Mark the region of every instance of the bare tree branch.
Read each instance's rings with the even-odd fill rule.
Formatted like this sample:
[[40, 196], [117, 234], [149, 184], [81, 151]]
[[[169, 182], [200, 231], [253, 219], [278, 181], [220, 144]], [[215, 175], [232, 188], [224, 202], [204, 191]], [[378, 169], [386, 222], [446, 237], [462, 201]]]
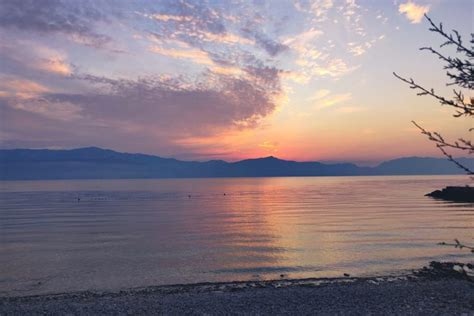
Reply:
[[440, 245], [455, 246], [453, 247], [461, 249], [465, 248], [469, 250], [474, 253], [474, 247], [466, 245], [462, 243], [457, 239], [454, 239], [454, 243], [450, 243], [442, 242], [438, 243]]
[[[393, 71], [393, 75], [402, 81], [410, 85], [410, 89], [417, 89], [422, 91], [416, 94], [420, 96], [429, 95], [435, 98], [443, 105], [448, 105], [453, 107], [457, 109], [456, 114], [454, 114], [454, 117], [459, 117], [464, 115], [469, 116], [474, 116], [474, 104], [470, 103], [464, 103], [464, 99], [458, 99], [464, 96], [461, 92], [454, 91], [455, 95], [455, 101], [447, 99], [444, 97], [440, 96], [435, 93], [434, 89], [429, 90], [416, 83], [412, 78], [408, 79], [401, 76], [394, 72]], [[460, 96], [458, 98], [458, 92]]]
[[426, 130], [414, 121], [412, 122], [417, 128], [421, 130], [421, 133], [427, 136], [432, 141], [436, 143], [436, 147], [440, 150], [447, 159], [455, 164], [460, 168], [470, 175], [474, 175], [473, 171], [463, 165], [458, 161], [450, 154], [446, 151], [444, 147], [448, 147], [456, 149], [465, 150], [469, 151], [470, 153], [474, 152], [474, 148], [470, 141], [466, 141], [463, 139], [459, 139], [467, 145], [461, 145], [456, 141], [454, 144], [446, 142], [444, 138], [439, 133], [435, 132], [430, 132]]
[[[472, 91], [474, 88], [474, 65], [472, 62], [474, 59], [474, 34], [471, 34], [471, 48], [466, 47], [463, 43], [461, 35], [455, 30], [450, 33], [445, 32], [441, 23], [437, 26], [426, 14], [425, 16], [430, 25], [430, 31], [440, 34], [446, 41], [440, 45], [440, 49], [446, 46], [455, 46], [457, 54], [463, 56], [463, 58], [457, 57], [445, 56], [439, 51], [431, 47], [422, 47], [421, 50], [429, 51], [445, 63], [444, 69], [447, 69], [447, 77], [453, 81], [446, 85], [455, 85]], [[470, 97], [467, 101], [462, 90], [453, 89], [454, 96], [451, 100], [436, 93], [433, 88], [428, 89], [418, 84], [411, 78], [407, 79], [394, 72], [394, 76], [400, 80], [408, 84], [410, 88], [418, 91], [417, 95], [421, 96], [428, 95], [436, 99], [442, 105], [446, 105], [455, 109], [454, 117], [458, 118], [463, 116], [470, 117], [474, 117], [474, 97]], [[452, 149], [465, 151], [470, 155], [474, 154], [474, 145], [472, 140], [461, 137], [452, 142], [447, 142], [440, 133], [427, 131], [414, 121], [412, 121], [415, 126], [420, 129], [421, 133], [427, 136], [429, 140], [434, 142], [436, 146], [447, 159], [470, 175], [474, 175], [474, 172], [454, 158], [447, 150]], [[474, 132], [474, 127], [470, 127], [467, 132]]]

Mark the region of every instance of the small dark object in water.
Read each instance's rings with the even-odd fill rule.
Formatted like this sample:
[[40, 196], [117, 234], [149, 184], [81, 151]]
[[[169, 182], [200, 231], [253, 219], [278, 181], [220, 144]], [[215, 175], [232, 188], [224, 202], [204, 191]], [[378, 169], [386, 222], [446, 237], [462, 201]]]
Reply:
[[77, 201], [80, 202], [80, 198], [78, 196]]
[[191, 198], [191, 195], [188, 195], [188, 198]]
[[286, 275], [284, 274], [280, 274], [280, 278], [284, 278]]
[[427, 194], [426, 195], [437, 199], [441, 199], [449, 201], [460, 202], [474, 202], [474, 187], [466, 186], [463, 187], [459, 186], [449, 186], [441, 190], [437, 190]]
[[225, 196], [226, 196], [226, 193], [222, 194]]
[[346, 273], [342, 274], [346, 277], [350, 277], [350, 274]]

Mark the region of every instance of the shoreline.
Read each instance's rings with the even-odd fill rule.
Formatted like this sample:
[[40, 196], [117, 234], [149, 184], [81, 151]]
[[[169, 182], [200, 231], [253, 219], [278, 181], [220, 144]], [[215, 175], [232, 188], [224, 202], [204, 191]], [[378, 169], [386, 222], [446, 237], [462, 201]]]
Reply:
[[113, 291], [91, 291], [23, 296], [0, 296], [0, 315], [29, 314], [86, 314], [90, 313], [111, 314], [162, 313], [166, 314], [195, 313], [201, 314], [252, 313], [293, 313], [309, 314], [314, 312], [327, 313], [387, 313], [392, 314], [461, 314], [474, 315], [474, 280], [457, 268], [455, 263], [435, 263], [407, 274], [367, 277], [287, 279], [262, 281], [243, 281], [152, 286]]
[[153, 177], [145, 178], [135, 177], [127, 178], [123, 177], [119, 178], [30, 178], [14, 179], [0, 178], [0, 182], [8, 182], [17, 183], [21, 182], [60, 181], [100, 181], [129, 180], [177, 180], [222, 179], [250, 179], [273, 178], [346, 178], [383, 177], [392, 177], [396, 178], [401, 177], [457, 177], [466, 179], [466, 175], [462, 173], [441, 173], [425, 174], [419, 173], [421, 174], [379, 174], [365, 175], [361, 174], [353, 175], [276, 175], [254, 176], [220, 176], [198, 177]]

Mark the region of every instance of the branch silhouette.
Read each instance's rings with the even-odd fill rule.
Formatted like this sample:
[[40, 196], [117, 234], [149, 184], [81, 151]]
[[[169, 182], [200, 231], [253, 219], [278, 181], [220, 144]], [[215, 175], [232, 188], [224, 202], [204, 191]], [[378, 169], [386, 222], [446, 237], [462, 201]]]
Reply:
[[[437, 100], [442, 106], [445, 105], [452, 107], [456, 112], [452, 115], [457, 118], [464, 117], [474, 118], [474, 97], [472, 97], [472, 91], [474, 88], [474, 65], [472, 62], [474, 59], [474, 34], [471, 34], [471, 48], [466, 47], [463, 43], [462, 38], [458, 31], [454, 30], [450, 33], [445, 32], [442, 23], [436, 25], [425, 13], [425, 17], [430, 25], [429, 31], [439, 34], [445, 41], [440, 45], [440, 49], [447, 46], [455, 47], [457, 56], [453, 57], [445, 55], [438, 50], [431, 47], [423, 47], [419, 50], [430, 52], [439, 58], [444, 64], [444, 69], [447, 70], [446, 74], [449, 79], [447, 86], [456, 85], [460, 88], [452, 90], [454, 95], [451, 99], [437, 94], [433, 88], [428, 89], [417, 83], [414, 79], [401, 76], [394, 72], [393, 75], [404, 83], [408, 84], [410, 88], [417, 91], [417, 95], [422, 96], [429, 96]], [[415, 121], [411, 121], [430, 141], [434, 142], [436, 146], [446, 158], [469, 175], [474, 175], [474, 171], [469, 168], [453, 157], [449, 150], [458, 150], [463, 151], [470, 155], [474, 154], [474, 145], [471, 139], [460, 137], [454, 141], [448, 141], [438, 132], [428, 131]], [[441, 242], [440, 245], [446, 245], [453, 246], [460, 249], [467, 249], [474, 253], [474, 247], [461, 243], [458, 239], [454, 239], [454, 243]], [[471, 93], [471, 97], [467, 99], [462, 89], [468, 89]], [[474, 131], [474, 127], [468, 128], [468, 134]]]
[[[447, 98], [435, 92], [433, 88], [428, 89], [419, 84], [413, 78], [406, 78], [394, 72], [393, 75], [404, 83], [408, 84], [411, 89], [418, 91], [416, 95], [423, 96], [427, 95], [434, 98], [442, 105], [446, 105], [451, 107], [455, 110], [454, 117], [474, 117], [474, 97], [466, 98], [462, 89], [467, 89], [471, 91], [474, 89], [474, 65], [472, 61], [474, 60], [474, 34], [471, 34], [471, 48], [466, 47], [463, 43], [462, 38], [458, 31], [454, 30], [450, 33], [445, 32], [442, 23], [437, 25], [425, 14], [430, 26], [429, 30], [440, 35], [446, 40], [439, 47], [452, 46], [456, 48], [456, 53], [461, 56], [452, 57], [444, 55], [439, 51], [431, 47], [423, 47], [419, 50], [429, 51], [445, 63], [444, 67], [447, 71], [446, 75], [451, 80], [445, 85], [457, 85], [459, 89], [453, 89], [453, 98]], [[454, 141], [448, 141], [438, 132], [428, 131], [415, 121], [411, 121], [429, 140], [434, 142], [436, 146], [446, 158], [469, 175], [474, 175], [474, 171], [463, 164], [453, 157], [449, 150], [450, 149], [463, 151], [470, 155], [474, 154], [474, 145], [472, 140], [461, 137]], [[468, 133], [474, 132], [474, 127], [468, 128]]]

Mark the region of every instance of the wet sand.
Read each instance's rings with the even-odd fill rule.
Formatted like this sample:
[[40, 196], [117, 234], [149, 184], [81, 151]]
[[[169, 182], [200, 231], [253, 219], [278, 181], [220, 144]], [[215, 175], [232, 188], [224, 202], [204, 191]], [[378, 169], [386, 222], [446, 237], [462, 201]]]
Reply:
[[82, 292], [22, 297], [0, 297], [0, 315], [35, 315], [42, 314], [57, 315], [61, 314], [78, 315], [92, 314], [111, 315], [160, 314], [174, 315], [195, 314], [199, 315], [232, 314], [316, 314], [365, 315], [369, 314], [422, 315], [474, 315], [474, 282], [464, 275], [429, 268], [405, 275], [367, 278], [340, 278], [236, 282], [222, 283], [208, 283], [137, 288], [115, 292]]

